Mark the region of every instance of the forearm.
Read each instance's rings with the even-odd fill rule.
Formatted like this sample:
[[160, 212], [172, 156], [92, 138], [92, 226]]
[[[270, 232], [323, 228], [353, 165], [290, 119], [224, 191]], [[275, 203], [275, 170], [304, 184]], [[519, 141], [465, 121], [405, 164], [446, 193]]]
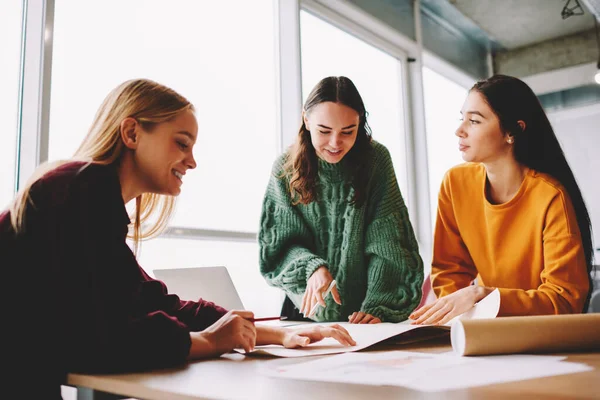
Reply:
[[327, 262], [304, 247], [298, 246], [294, 246], [286, 249], [281, 249], [278, 251], [286, 253], [284, 257], [276, 263], [273, 261], [278, 257], [271, 257], [261, 260], [261, 273], [269, 285], [279, 288], [287, 292], [296, 294], [303, 293], [306, 288], [306, 281], [309, 279], [313, 272], [322, 266], [328, 267]]
[[282, 345], [285, 334], [285, 329], [281, 327], [263, 326], [256, 326], [256, 330], [257, 334], [256, 339], [256, 345], [267, 345], [271, 344]]
[[583, 306], [588, 290], [576, 291], [571, 288], [561, 288], [558, 290], [546, 284], [542, 284], [539, 288], [528, 290], [505, 288], [500, 288], [500, 305], [499, 316], [540, 315], [564, 314], [579, 313], [583, 311]]

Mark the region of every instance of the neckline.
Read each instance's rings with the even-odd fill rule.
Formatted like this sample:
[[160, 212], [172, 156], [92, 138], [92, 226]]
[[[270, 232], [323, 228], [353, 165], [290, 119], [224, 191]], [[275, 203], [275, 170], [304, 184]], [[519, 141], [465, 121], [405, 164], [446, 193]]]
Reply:
[[528, 169], [525, 174], [523, 179], [517, 192], [511, 199], [506, 202], [498, 204], [492, 204], [488, 199], [486, 195], [486, 191], [487, 173], [484, 167], [483, 169], [482, 195], [486, 206], [487, 207], [494, 210], [499, 210], [511, 207], [518, 202], [525, 192], [528, 186], [530, 178], [534, 173], [532, 169]]
[[347, 170], [346, 163], [344, 159], [339, 162], [334, 164], [330, 163], [318, 158], [318, 172], [319, 176], [324, 178], [330, 181], [337, 181], [345, 179], [347, 175]]

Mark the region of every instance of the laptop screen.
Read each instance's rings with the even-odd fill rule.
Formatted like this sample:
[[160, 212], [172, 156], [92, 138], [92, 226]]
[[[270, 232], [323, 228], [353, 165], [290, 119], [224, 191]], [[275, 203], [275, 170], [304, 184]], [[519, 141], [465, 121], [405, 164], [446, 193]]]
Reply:
[[183, 300], [188, 300], [197, 301], [201, 298], [204, 300], [210, 301], [228, 310], [245, 310], [244, 306], [226, 267], [222, 266], [214, 267], [183, 268], [177, 269], [157, 269], [153, 270], [154, 276], [157, 280], [161, 280], [166, 284], [169, 294], [176, 294]]

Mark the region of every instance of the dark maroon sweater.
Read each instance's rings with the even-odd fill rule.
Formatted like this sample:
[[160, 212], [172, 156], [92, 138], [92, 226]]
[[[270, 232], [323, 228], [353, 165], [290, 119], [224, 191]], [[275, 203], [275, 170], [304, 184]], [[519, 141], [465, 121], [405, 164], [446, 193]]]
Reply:
[[[33, 185], [30, 193], [33, 203], [26, 210], [25, 231], [17, 236], [11, 228], [9, 212], [0, 213], [0, 270], [3, 275], [3, 329], [10, 339], [4, 343], [5, 362], [12, 360], [14, 376], [25, 375], [37, 394], [46, 393], [42, 398], [60, 398], [60, 386], [68, 372], [106, 373], [142, 370], [175, 366], [185, 362], [191, 345], [189, 332], [204, 330], [226, 313], [224, 309], [201, 299], [196, 302], [182, 301], [175, 295], [169, 295], [163, 282], [151, 279], [138, 264], [126, 241], [129, 220], [122, 197], [121, 188], [116, 169], [110, 166], [72, 162], [51, 171]], [[18, 394], [26, 397], [27, 386]]]

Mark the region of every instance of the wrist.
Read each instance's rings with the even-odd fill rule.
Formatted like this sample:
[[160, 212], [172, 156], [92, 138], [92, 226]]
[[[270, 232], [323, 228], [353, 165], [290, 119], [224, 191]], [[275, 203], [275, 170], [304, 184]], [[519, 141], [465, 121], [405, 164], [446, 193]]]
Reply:
[[321, 269], [322, 268], [328, 269], [327, 268], [327, 266], [322, 259], [315, 258], [308, 263], [305, 268], [306, 276], [306, 280], [307, 282], [316, 271]]
[[197, 359], [215, 357], [218, 353], [214, 340], [212, 340], [211, 334], [206, 332], [190, 332], [191, 345], [190, 350], [188, 355], [188, 359]]
[[276, 337], [276, 344], [280, 345], [284, 345], [285, 340], [286, 336], [290, 333], [284, 328], [277, 328]]
[[273, 344], [278, 345], [282, 345], [285, 341], [286, 336], [289, 331], [284, 328], [280, 327], [262, 326], [257, 326], [256, 329], [257, 332], [256, 345], [269, 345]]
[[489, 288], [484, 286], [474, 285], [475, 291], [475, 299], [474, 303], [476, 303], [480, 301], [493, 291], [493, 288]]

